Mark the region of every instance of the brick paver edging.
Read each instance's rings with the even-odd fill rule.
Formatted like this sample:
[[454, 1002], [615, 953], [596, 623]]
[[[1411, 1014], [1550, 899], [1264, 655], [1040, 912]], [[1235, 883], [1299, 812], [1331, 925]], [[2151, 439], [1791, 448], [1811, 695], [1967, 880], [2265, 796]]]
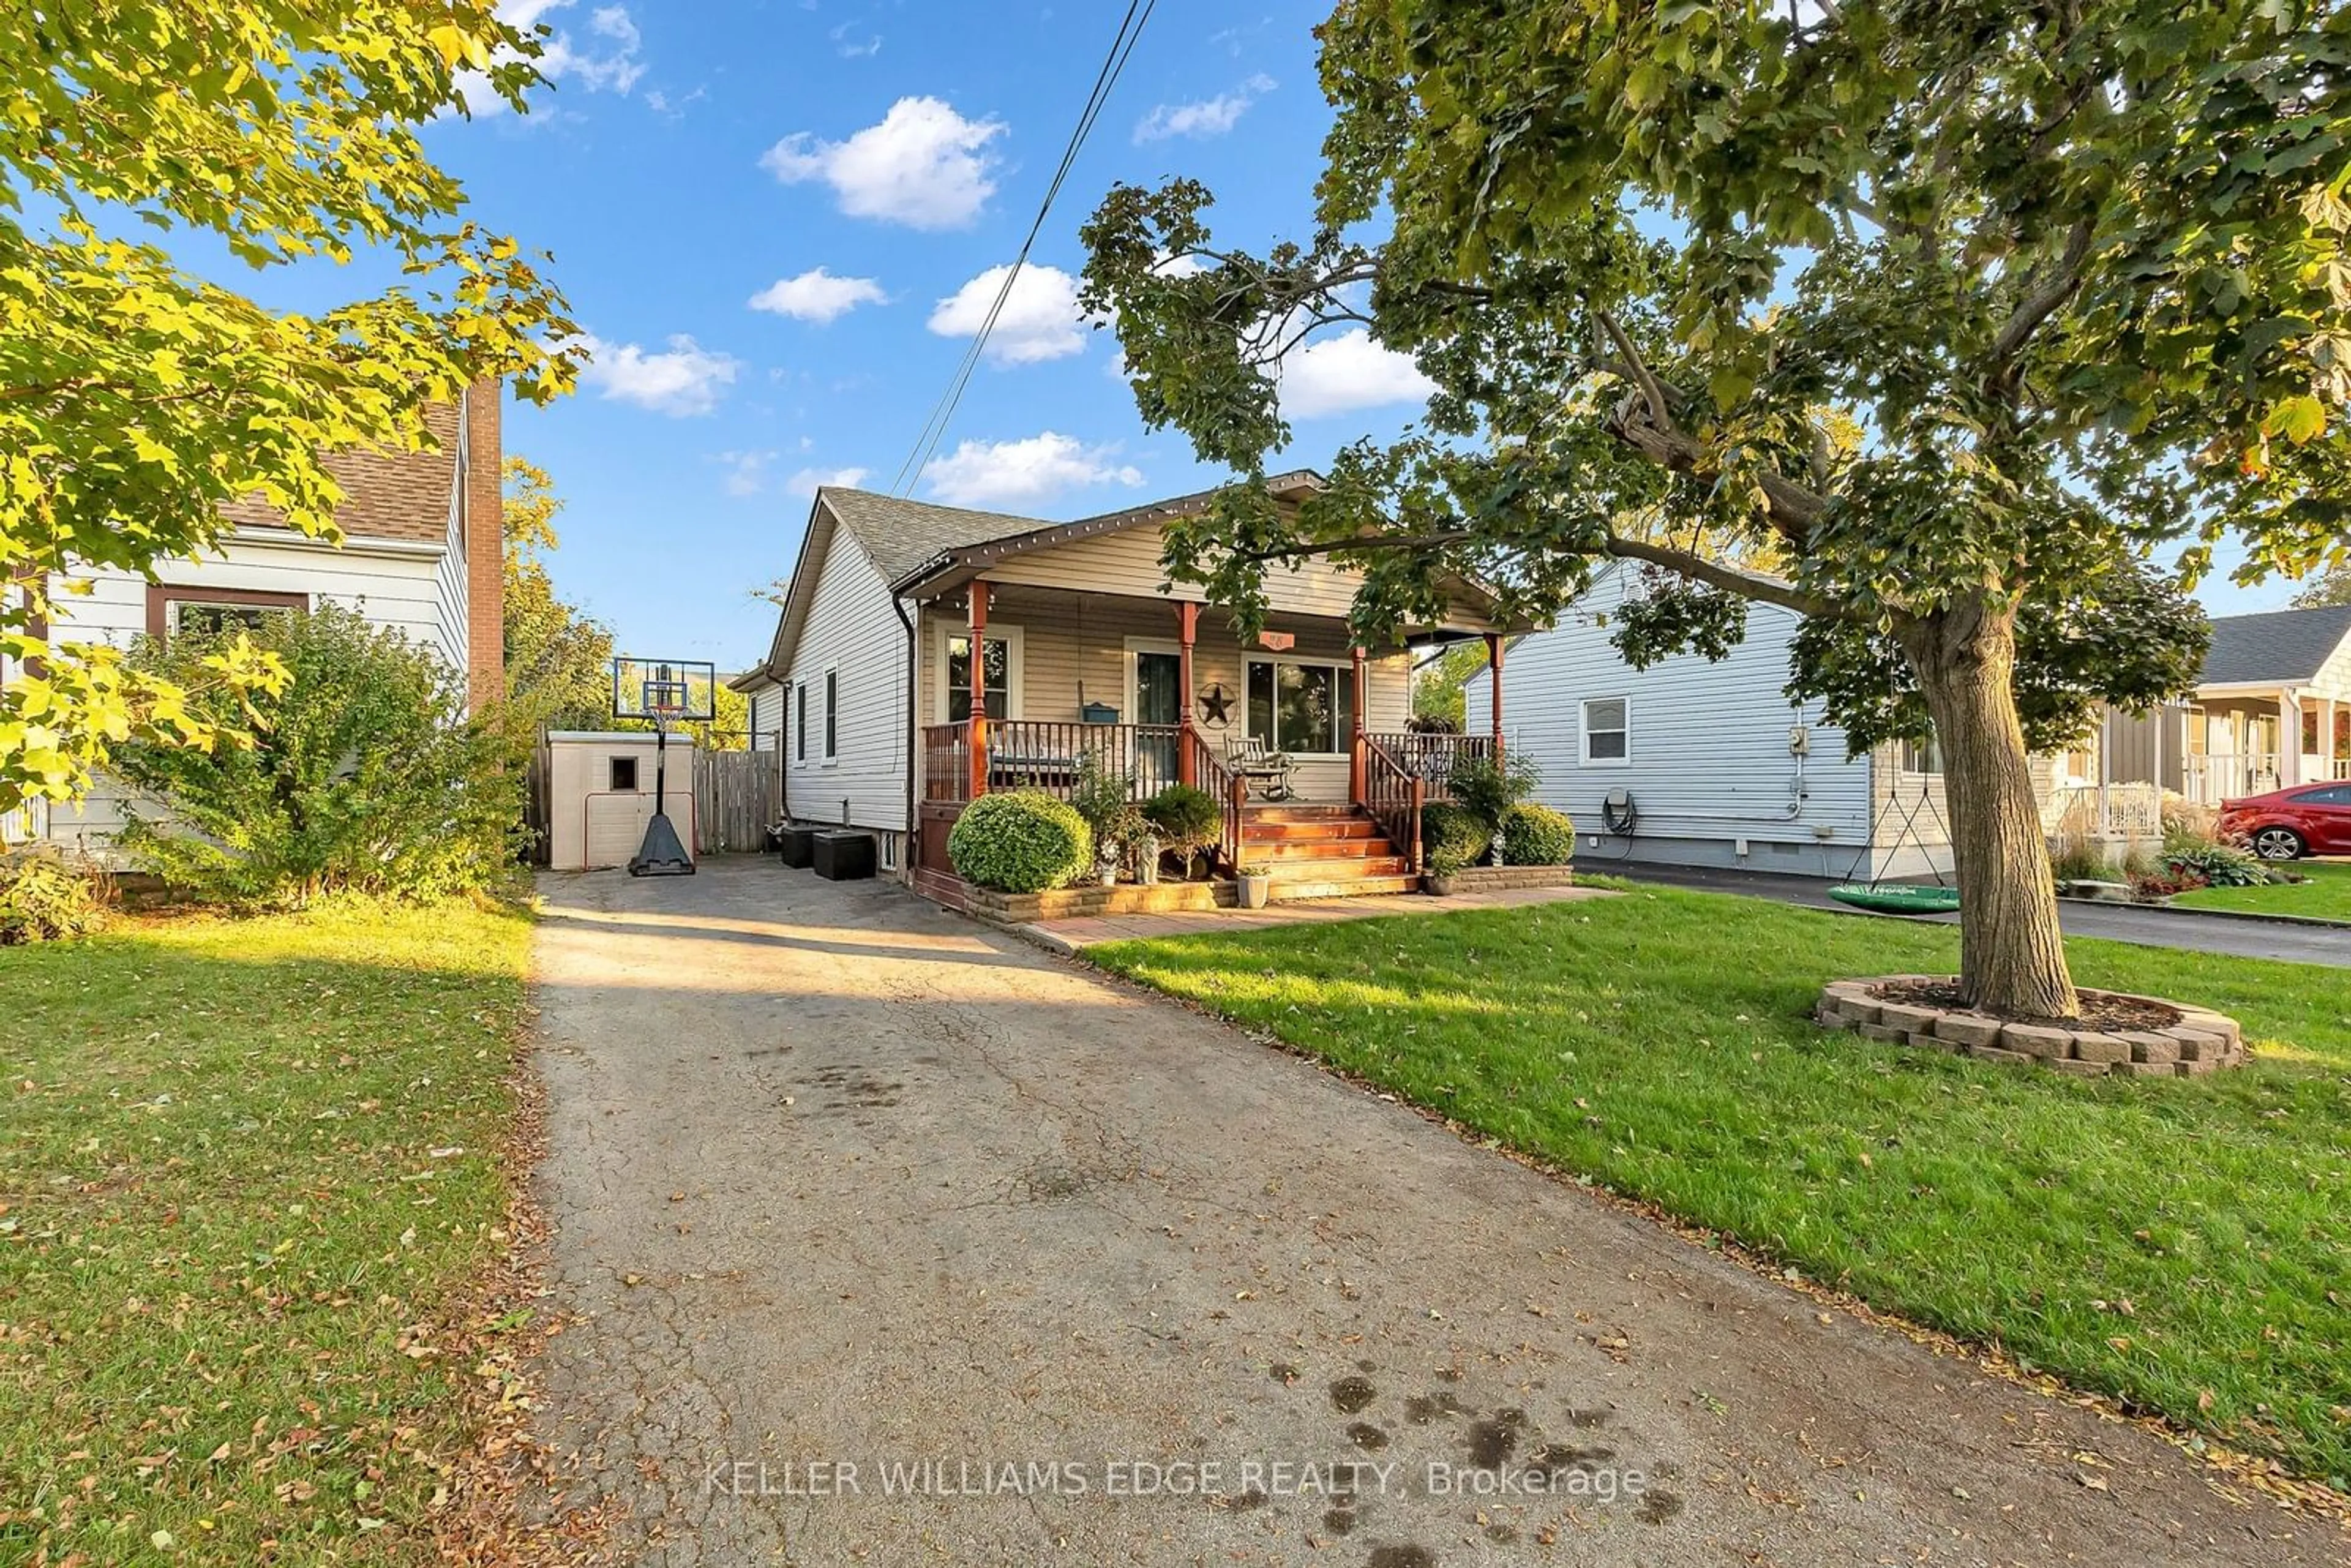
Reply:
[[2008, 1065], [2044, 1067], [2075, 1076], [2189, 1077], [2241, 1065], [2248, 1059], [2238, 1022], [2222, 1015], [2156, 998], [2085, 990], [2085, 998], [2106, 994], [2178, 1009], [2179, 1023], [2151, 1030], [2108, 1030], [2060, 1025], [2009, 1022], [1980, 1013], [1886, 1000], [1882, 988], [1924, 982], [1949, 983], [1948, 976], [1889, 976], [1832, 982], [1823, 992], [1814, 1016], [1825, 1027], [1856, 1030], [1867, 1039], [1933, 1049]]

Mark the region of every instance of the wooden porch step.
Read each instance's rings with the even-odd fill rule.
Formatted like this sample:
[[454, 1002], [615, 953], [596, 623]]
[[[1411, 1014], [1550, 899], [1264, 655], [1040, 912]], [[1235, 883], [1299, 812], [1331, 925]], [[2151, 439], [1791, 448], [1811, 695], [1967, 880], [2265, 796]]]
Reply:
[[1290, 841], [1317, 841], [1368, 839], [1379, 836], [1379, 826], [1366, 816], [1320, 818], [1305, 821], [1267, 821], [1251, 815], [1245, 825], [1252, 843], [1273, 843]]
[[1415, 894], [1419, 888], [1419, 878], [1407, 874], [1320, 880], [1286, 881], [1277, 876], [1271, 885], [1269, 897], [1277, 902], [1325, 898]]
[[1357, 807], [1347, 803], [1329, 804], [1287, 802], [1283, 803], [1251, 803], [1244, 808], [1249, 824], [1253, 828], [1262, 824], [1324, 823], [1335, 821], [1369, 820]]
[[1249, 851], [1250, 858], [1279, 865], [1290, 862], [1323, 860], [1342, 862], [1391, 858], [1400, 853], [1384, 836], [1374, 834], [1352, 837], [1251, 841]]

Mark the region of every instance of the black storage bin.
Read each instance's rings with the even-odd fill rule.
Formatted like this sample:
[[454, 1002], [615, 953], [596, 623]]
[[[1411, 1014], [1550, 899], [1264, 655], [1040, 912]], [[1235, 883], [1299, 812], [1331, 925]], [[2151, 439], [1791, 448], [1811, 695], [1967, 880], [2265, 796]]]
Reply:
[[787, 825], [778, 832], [778, 850], [782, 863], [788, 868], [807, 868], [814, 864], [815, 842], [818, 830], [807, 826]]
[[819, 876], [834, 881], [869, 879], [876, 874], [875, 841], [870, 833], [847, 831], [828, 831], [814, 833], [814, 869]]

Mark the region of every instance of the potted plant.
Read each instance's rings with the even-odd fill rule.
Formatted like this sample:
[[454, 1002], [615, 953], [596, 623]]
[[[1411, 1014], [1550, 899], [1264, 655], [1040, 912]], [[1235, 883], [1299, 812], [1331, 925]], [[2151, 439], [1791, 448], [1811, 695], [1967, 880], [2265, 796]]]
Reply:
[[1247, 863], [1238, 867], [1238, 879], [1239, 904], [1243, 909], [1263, 909], [1269, 902], [1272, 874], [1270, 865], [1263, 863]]

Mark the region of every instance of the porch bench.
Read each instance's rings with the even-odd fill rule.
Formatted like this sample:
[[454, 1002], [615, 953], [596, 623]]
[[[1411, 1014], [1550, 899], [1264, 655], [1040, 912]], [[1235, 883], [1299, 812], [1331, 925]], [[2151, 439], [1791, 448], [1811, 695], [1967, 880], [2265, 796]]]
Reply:
[[1074, 782], [1080, 767], [1078, 758], [1065, 755], [1040, 755], [991, 753], [988, 758], [989, 788], [1014, 788], [1026, 784], [1042, 786], [1050, 784], [1066, 786]]

